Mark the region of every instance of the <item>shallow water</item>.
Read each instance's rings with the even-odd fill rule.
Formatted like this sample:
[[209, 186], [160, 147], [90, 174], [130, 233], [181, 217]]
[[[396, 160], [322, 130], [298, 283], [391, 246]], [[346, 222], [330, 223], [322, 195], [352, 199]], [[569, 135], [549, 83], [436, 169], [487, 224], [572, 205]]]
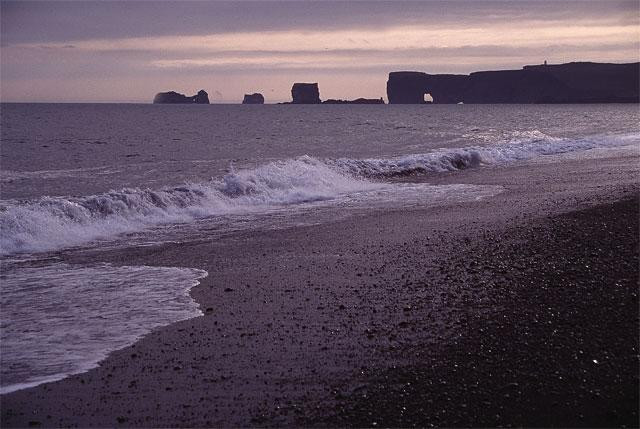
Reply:
[[16, 268], [3, 271], [1, 302], [2, 306], [1, 323], [2, 360], [0, 393], [5, 393], [88, 370], [105, 357], [107, 352], [130, 344], [155, 327], [197, 316], [202, 314], [187, 291], [208, 273], [195, 269], [134, 266], [115, 267], [105, 264], [90, 266], [73, 266], [57, 262], [41, 267]]

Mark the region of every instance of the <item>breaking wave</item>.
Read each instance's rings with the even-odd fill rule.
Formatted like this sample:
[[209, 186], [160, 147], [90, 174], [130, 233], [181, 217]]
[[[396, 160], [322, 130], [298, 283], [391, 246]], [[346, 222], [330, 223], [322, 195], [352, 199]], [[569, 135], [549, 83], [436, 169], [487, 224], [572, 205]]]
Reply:
[[333, 199], [346, 195], [370, 191], [394, 185], [382, 183], [380, 178], [452, 171], [486, 165], [503, 164], [530, 159], [540, 156], [582, 151], [595, 148], [636, 144], [640, 141], [638, 134], [577, 139], [555, 138], [536, 132], [526, 138], [497, 145], [435, 150], [431, 152], [388, 158], [319, 160], [308, 156], [274, 162], [252, 169], [233, 171], [219, 179], [156, 190], [132, 188], [83, 197], [45, 197], [27, 202], [7, 200], [0, 202], [0, 254], [55, 250], [125, 233], [140, 231], [155, 225], [187, 222], [204, 217], [265, 211], [270, 207]]
[[599, 148], [624, 146], [640, 143], [640, 133], [634, 133], [612, 136], [596, 136], [574, 139], [568, 138], [552, 137], [538, 131], [532, 131], [524, 133], [520, 133], [509, 141], [498, 145], [475, 146], [441, 149], [427, 153], [406, 155], [395, 157], [379, 159], [341, 159], [331, 162], [350, 174], [368, 177], [391, 177], [406, 176], [453, 171], [476, 167], [483, 165], [502, 165], [520, 161], [524, 161], [541, 156], [556, 155]]
[[159, 224], [188, 222], [203, 217], [260, 211], [268, 207], [332, 199], [343, 194], [369, 190], [380, 186], [371, 182], [345, 174], [316, 159], [306, 156], [295, 159], [270, 163], [254, 169], [233, 171], [220, 179], [157, 190], [130, 188], [95, 195], [79, 197], [46, 197], [26, 202], [4, 201], [0, 204], [0, 252], [4, 254], [22, 252], [45, 251], [82, 244], [97, 239], [140, 230]]

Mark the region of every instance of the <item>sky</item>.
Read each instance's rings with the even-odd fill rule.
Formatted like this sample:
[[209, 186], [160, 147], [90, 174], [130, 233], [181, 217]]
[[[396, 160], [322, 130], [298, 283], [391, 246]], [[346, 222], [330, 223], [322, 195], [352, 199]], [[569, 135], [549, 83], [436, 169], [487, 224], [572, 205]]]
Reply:
[[640, 61], [640, 13], [638, 0], [568, 1], [535, 0], [471, 1], [305, 1], [285, 2], [263, 1], [126, 1], [0, 1], [0, 100], [6, 102], [150, 102], [157, 92], [173, 90], [190, 95], [204, 88], [213, 103], [239, 103], [245, 93], [262, 92], [267, 103], [291, 100], [290, 89], [294, 82], [319, 82], [321, 98], [386, 98], [386, 82], [389, 71], [414, 70], [430, 73], [467, 73], [480, 70], [519, 69], [525, 64], [560, 63], [573, 61], [630, 62]]

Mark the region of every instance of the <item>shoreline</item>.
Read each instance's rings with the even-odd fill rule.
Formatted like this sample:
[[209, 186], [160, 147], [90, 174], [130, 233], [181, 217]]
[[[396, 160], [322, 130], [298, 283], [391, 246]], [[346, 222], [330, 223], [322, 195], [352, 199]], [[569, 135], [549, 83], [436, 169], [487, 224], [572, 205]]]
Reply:
[[[134, 345], [114, 352], [94, 370], [56, 382], [2, 396], [2, 426], [25, 426], [32, 422], [46, 426], [228, 426], [313, 424], [318, 409], [333, 409], [363, 383], [362, 379], [402, 364], [404, 343], [435, 344], [440, 348], [456, 340], [461, 318], [485, 314], [494, 290], [487, 287], [453, 294], [449, 289], [478, 275], [451, 264], [463, 249], [486, 246], [487, 237], [498, 237], [506, 229], [556, 218], [566, 213], [638, 194], [638, 160], [621, 157], [545, 165], [496, 169], [479, 169], [438, 176], [438, 183], [486, 183], [506, 186], [506, 192], [491, 199], [426, 209], [416, 208], [370, 214], [326, 224], [273, 231], [245, 232], [212, 242], [204, 241], [71, 255], [63, 262], [76, 263], [106, 262], [190, 267], [207, 270], [210, 275], [190, 292], [206, 315], [155, 330]], [[344, 379], [352, 386], [344, 390]]]

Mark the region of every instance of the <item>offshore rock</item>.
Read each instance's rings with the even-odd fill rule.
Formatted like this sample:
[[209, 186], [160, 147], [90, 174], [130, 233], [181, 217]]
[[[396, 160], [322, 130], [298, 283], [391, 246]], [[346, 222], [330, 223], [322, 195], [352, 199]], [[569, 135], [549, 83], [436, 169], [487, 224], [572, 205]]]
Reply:
[[153, 104], [210, 104], [209, 101], [207, 92], [201, 89], [196, 95], [189, 97], [179, 93], [172, 91], [166, 92], [157, 93], [153, 100]]
[[378, 99], [372, 99], [360, 98], [353, 100], [332, 99], [328, 99], [322, 102], [322, 104], [385, 104], [385, 103], [382, 97]]
[[258, 93], [255, 93], [251, 94], [245, 94], [243, 99], [242, 104], [264, 104], [264, 98], [262, 94]]
[[294, 83], [291, 90], [293, 104], [320, 104], [321, 102], [319, 95], [319, 89], [317, 83]]
[[387, 96], [390, 104], [425, 104], [425, 94], [430, 94], [434, 103], [463, 103], [467, 104], [482, 103], [638, 103], [640, 99], [640, 63], [617, 64], [582, 62], [554, 65], [535, 65], [525, 66], [520, 70], [486, 71], [472, 73], [467, 75], [437, 74], [433, 75], [421, 72], [407, 71], [390, 73], [387, 85]]

